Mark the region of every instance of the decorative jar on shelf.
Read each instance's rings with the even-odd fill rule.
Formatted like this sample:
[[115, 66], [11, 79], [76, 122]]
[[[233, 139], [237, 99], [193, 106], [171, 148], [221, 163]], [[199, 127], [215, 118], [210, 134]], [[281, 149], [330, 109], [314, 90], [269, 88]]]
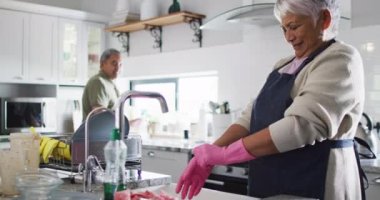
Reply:
[[157, 17], [159, 16], [159, 9], [158, 0], [144, 0], [141, 2], [140, 9], [140, 20], [144, 20]]
[[169, 8], [168, 13], [169, 11], [169, 15], [170, 13], [179, 12], [180, 10], [180, 5], [178, 1], [179, 0], [173, 0], [173, 2]]

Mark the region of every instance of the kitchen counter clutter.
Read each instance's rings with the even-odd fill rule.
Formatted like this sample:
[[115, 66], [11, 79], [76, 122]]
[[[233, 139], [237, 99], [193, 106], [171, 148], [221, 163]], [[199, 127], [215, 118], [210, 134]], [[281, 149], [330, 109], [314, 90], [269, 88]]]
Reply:
[[[70, 181], [65, 180], [64, 184], [56, 189], [52, 195], [55, 200], [65, 199], [66, 200], [76, 199], [87, 200], [98, 199], [103, 199], [103, 195], [102, 186], [100, 185], [97, 186], [92, 193], [84, 193], [80, 192], [82, 188], [81, 189], [81, 185], [68, 183]], [[248, 196], [229, 193], [203, 188], [199, 194], [199, 195], [193, 198], [195, 200], [218, 200], [223, 199], [246, 200], [258, 200], [259, 198], [250, 197]], [[149, 191], [159, 195], [162, 192], [172, 197], [176, 200], [181, 199], [179, 194], [175, 193], [176, 184], [166, 184], [162, 185], [137, 189], [132, 190], [132, 193]], [[263, 198], [269, 200], [310, 200], [312, 199], [305, 198], [286, 195], [281, 195], [268, 198]], [[10, 199], [18, 200], [22, 200], [18, 197], [12, 198], [6, 198], [4, 197], [0, 199], [7, 200], [12, 200]]]
[[[92, 185], [92, 189], [94, 192], [86, 196], [83, 192], [82, 194], [83, 188], [83, 183], [72, 183], [72, 179], [68, 178], [69, 172], [63, 172], [57, 171], [58, 176], [64, 180], [63, 184], [57, 187], [56, 192], [51, 195], [55, 198], [50, 199], [63, 199], [67, 200], [76, 199], [88, 199], [99, 199], [103, 197], [103, 185], [101, 184]], [[132, 190], [141, 189], [160, 186], [169, 185], [171, 182], [171, 177], [167, 175], [155, 173], [144, 171], [142, 171], [139, 179], [136, 174], [135, 178], [128, 180], [127, 188]], [[2, 197], [1, 199], [7, 200], [13, 198], [8, 198]], [[18, 196], [14, 199], [20, 199]], [[47, 170], [53, 172], [55, 170]], [[92, 198], [95, 196], [96, 198]], [[132, 173], [127, 172], [130, 174]]]
[[[213, 143], [211, 138], [207, 141], [201, 141], [187, 140], [177, 137], [163, 137], [153, 136], [153, 137], [143, 139], [142, 156], [142, 170], [141, 179], [130, 183], [128, 187], [134, 191], [143, 191], [148, 190], [159, 194], [160, 190], [179, 199], [181, 199], [179, 195], [175, 194], [175, 184], [178, 180], [183, 170], [191, 157], [191, 150], [195, 147], [206, 142]], [[369, 199], [376, 199], [380, 194], [378, 194], [380, 190], [380, 159], [363, 159], [361, 162], [368, 177], [370, 187], [365, 191]], [[242, 195], [241, 195], [204, 188], [200, 194], [193, 199], [208, 199], [258, 199]], [[63, 196], [66, 194], [77, 197], [80, 199], [78, 195], [83, 195], [82, 191], [83, 187], [81, 183], [71, 184], [69, 179], [67, 178], [70, 173], [66, 173], [66, 175], [58, 173], [64, 180], [64, 184], [58, 187], [56, 195]], [[95, 192], [91, 194], [94, 195], [99, 199], [103, 196], [103, 185], [92, 185]], [[299, 198], [292, 196], [281, 195], [266, 199], [281, 199], [285, 200], [290, 199], [307, 199], [305, 198]], [[0, 142], [0, 146], [5, 146], [9, 145], [9, 142]], [[135, 177], [138, 173], [132, 173]], [[1, 198], [6, 200], [8, 198]]]
[[[165, 185], [172, 183], [171, 177], [172, 176], [163, 174], [145, 171], [141, 171], [141, 175], [139, 178], [137, 171], [131, 170], [127, 170], [127, 174], [131, 177], [128, 181], [127, 188], [130, 189], [137, 189], [150, 187], [154, 186]], [[66, 175], [59, 172], [58, 171], [59, 176], [64, 179], [67, 183], [71, 183], [69, 184], [64, 184], [61, 188], [62, 190], [67, 191], [71, 191], [75, 192], [78, 191], [82, 191], [82, 180], [80, 176], [79, 180], [80, 179], [78, 182], [78, 177], [75, 177], [75, 184], [71, 184], [72, 179], [69, 178], [69, 174], [70, 173], [66, 172]], [[93, 185], [93, 189], [96, 191], [103, 191], [102, 189], [103, 185]]]
[[[143, 149], [152, 150], [159, 150], [163, 151], [176, 152], [191, 153], [191, 150], [197, 146], [198, 146], [205, 143], [212, 143], [214, 138], [210, 138], [209, 137], [207, 141], [200, 141], [186, 140], [178, 138], [170, 137], [160, 137], [156, 136], [158, 137], [153, 137], [147, 140], [147, 139], [143, 140]], [[380, 174], [380, 156], [379, 154], [377, 159], [361, 159], [361, 162], [363, 169], [365, 172], [376, 173]]]

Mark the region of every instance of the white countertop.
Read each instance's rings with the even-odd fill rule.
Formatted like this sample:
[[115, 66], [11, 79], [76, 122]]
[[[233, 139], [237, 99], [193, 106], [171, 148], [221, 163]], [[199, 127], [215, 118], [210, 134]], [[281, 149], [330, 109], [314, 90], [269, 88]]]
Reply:
[[[235, 194], [218, 191], [205, 188], [202, 188], [201, 192], [196, 196], [192, 199], [197, 200], [250, 200], [259, 200], [260, 198], [249, 197], [249, 196]], [[176, 200], [178, 199], [179, 200], [181, 195], [175, 193], [176, 184], [171, 184], [169, 185], [165, 185], [135, 190], [136, 191], [143, 191], [147, 190], [152, 191], [156, 193], [163, 191], [168, 194], [175, 197]], [[299, 197], [287, 195], [280, 195], [272, 197], [266, 198], [263, 199], [270, 200], [311, 200], [308, 198]]]
[[144, 150], [145, 149], [152, 149], [168, 151], [181, 152], [189, 152], [195, 147], [202, 144], [207, 143], [211, 143], [211, 141], [190, 140], [186, 140], [181, 138], [166, 136], [168, 137], [163, 137], [153, 136], [155, 137], [146, 138], [142, 140]]

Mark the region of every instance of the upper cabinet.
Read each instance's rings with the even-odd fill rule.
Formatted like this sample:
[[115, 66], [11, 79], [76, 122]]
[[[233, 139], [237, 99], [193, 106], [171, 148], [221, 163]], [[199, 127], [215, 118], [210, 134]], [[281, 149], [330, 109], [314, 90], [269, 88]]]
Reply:
[[1, 70], [0, 76], [1, 82], [21, 82], [26, 80], [27, 76], [27, 65], [25, 56], [27, 55], [27, 38], [28, 24], [27, 22], [28, 18], [26, 13], [18, 12], [7, 10], [0, 10], [0, 26], [2, 27], [0, 31], [0, 64]]
[[0, 65], [2, 66], [0, 76], [2, 82], [41, 83], [54, 83], [57, 77], [57, 18], [55, 17], [5, 10], [0, 10], [0, 24], [2, 28], [0, 32]]
[[83, 64], [81, 60], [84, 55], [82, 55], [82, 43], [81, 45], [82, 37], [82, 22], [78, 20], [59, 19], [59, 39], [60, 43], [59, 48], [59, 84], [66, 84], [70, 85], [75, 84], [83, 84], [84, 80], [84, 70]]
[[[14, 1], [0, 1], [0, 35], [0, 82], [11, 83], [56, 84], [67, 85], [84, 85], [89, 77], [98, 71], [100, 55], [104, 49], [105, 37], [104, 24], [108, 19], [99, 15], [73, 10]], [[92, 21], [91, 23], [86, 20]]]
[[84, 28], [85, 26], [84, 37], [86, 38], [85, 43], [85, 47], [84, 52], [88, 52], [87, 53], [85, 61], [85, 66], [87, 66], [86, 79], [88, 79], [99, 72], [100, 66], [100, 58], [103, 51], [105, 47], [105, 34], [104, 30], [105, 26], [104, 24], [92, 23], [86, 22]]
[[87, 22], [76, 20], [60, 19], [59, 22], [60, 43], [59, 52], [59, 67], [60, 73], [59, 80], [59, 84], [64, 85], [85, 85], [88, 79], [99, 71], [101, 53], [103, 52], [105, 44], [104, 24]]
[[58, 22], [58, 18], [50, 16], [31, 14], [30, 19], [30, 31], [28, 40], [29, 42], [29, 60], [28, 64], [29, 70], [29, 81], [32, 82], [42, 83], [40, 82], [49, 83], [55, 83], [57, 79], [57, 69], [58, 61], [57, 57], [58, 43], [58, 34], [57, 30]]

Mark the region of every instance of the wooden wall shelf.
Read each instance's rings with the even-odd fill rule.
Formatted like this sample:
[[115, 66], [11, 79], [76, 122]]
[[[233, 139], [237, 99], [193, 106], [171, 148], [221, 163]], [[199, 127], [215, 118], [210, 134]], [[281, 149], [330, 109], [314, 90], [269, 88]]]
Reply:
[[106, 31], [113, 32], [132, 32], [141, 30], [146, 29], [152, 26], [163, 26], [180, 23], [189, 22], [192, 20], [196, 20], [197, 19], [201, 20], [206, 17], [205, 16], [205, 15], [198, 14], [185, 11], [180, 11], [182, 12], [178, 12], [154, 18], [140, 21], [128, 23], [116, 25], [106, 28]]
[[160, 48], [160, 51], [162, 51], [162, 26], [171, 25], [181, 23], [186, 23], [190, 24], [190, 28], [194, 31], [194, 37], [193, 42], [199, 42], [199, 46], [202, 47], [202, 33], [199, 27], [202, 25], [202, 19], [206, 17], [205, 15], [199, 14], [194, 13], [185, 11], [178, 12], [162, 16], [155, 18], [145, 20], [133, 22], [114, 25], [104, 29], [109, 32], [117, 33], [117, 36], [122, 44], [126, 52], [129, 54], [129, 33], [142, 30], [149, 30], [154, 38], [154, 43], [153, 48]]

